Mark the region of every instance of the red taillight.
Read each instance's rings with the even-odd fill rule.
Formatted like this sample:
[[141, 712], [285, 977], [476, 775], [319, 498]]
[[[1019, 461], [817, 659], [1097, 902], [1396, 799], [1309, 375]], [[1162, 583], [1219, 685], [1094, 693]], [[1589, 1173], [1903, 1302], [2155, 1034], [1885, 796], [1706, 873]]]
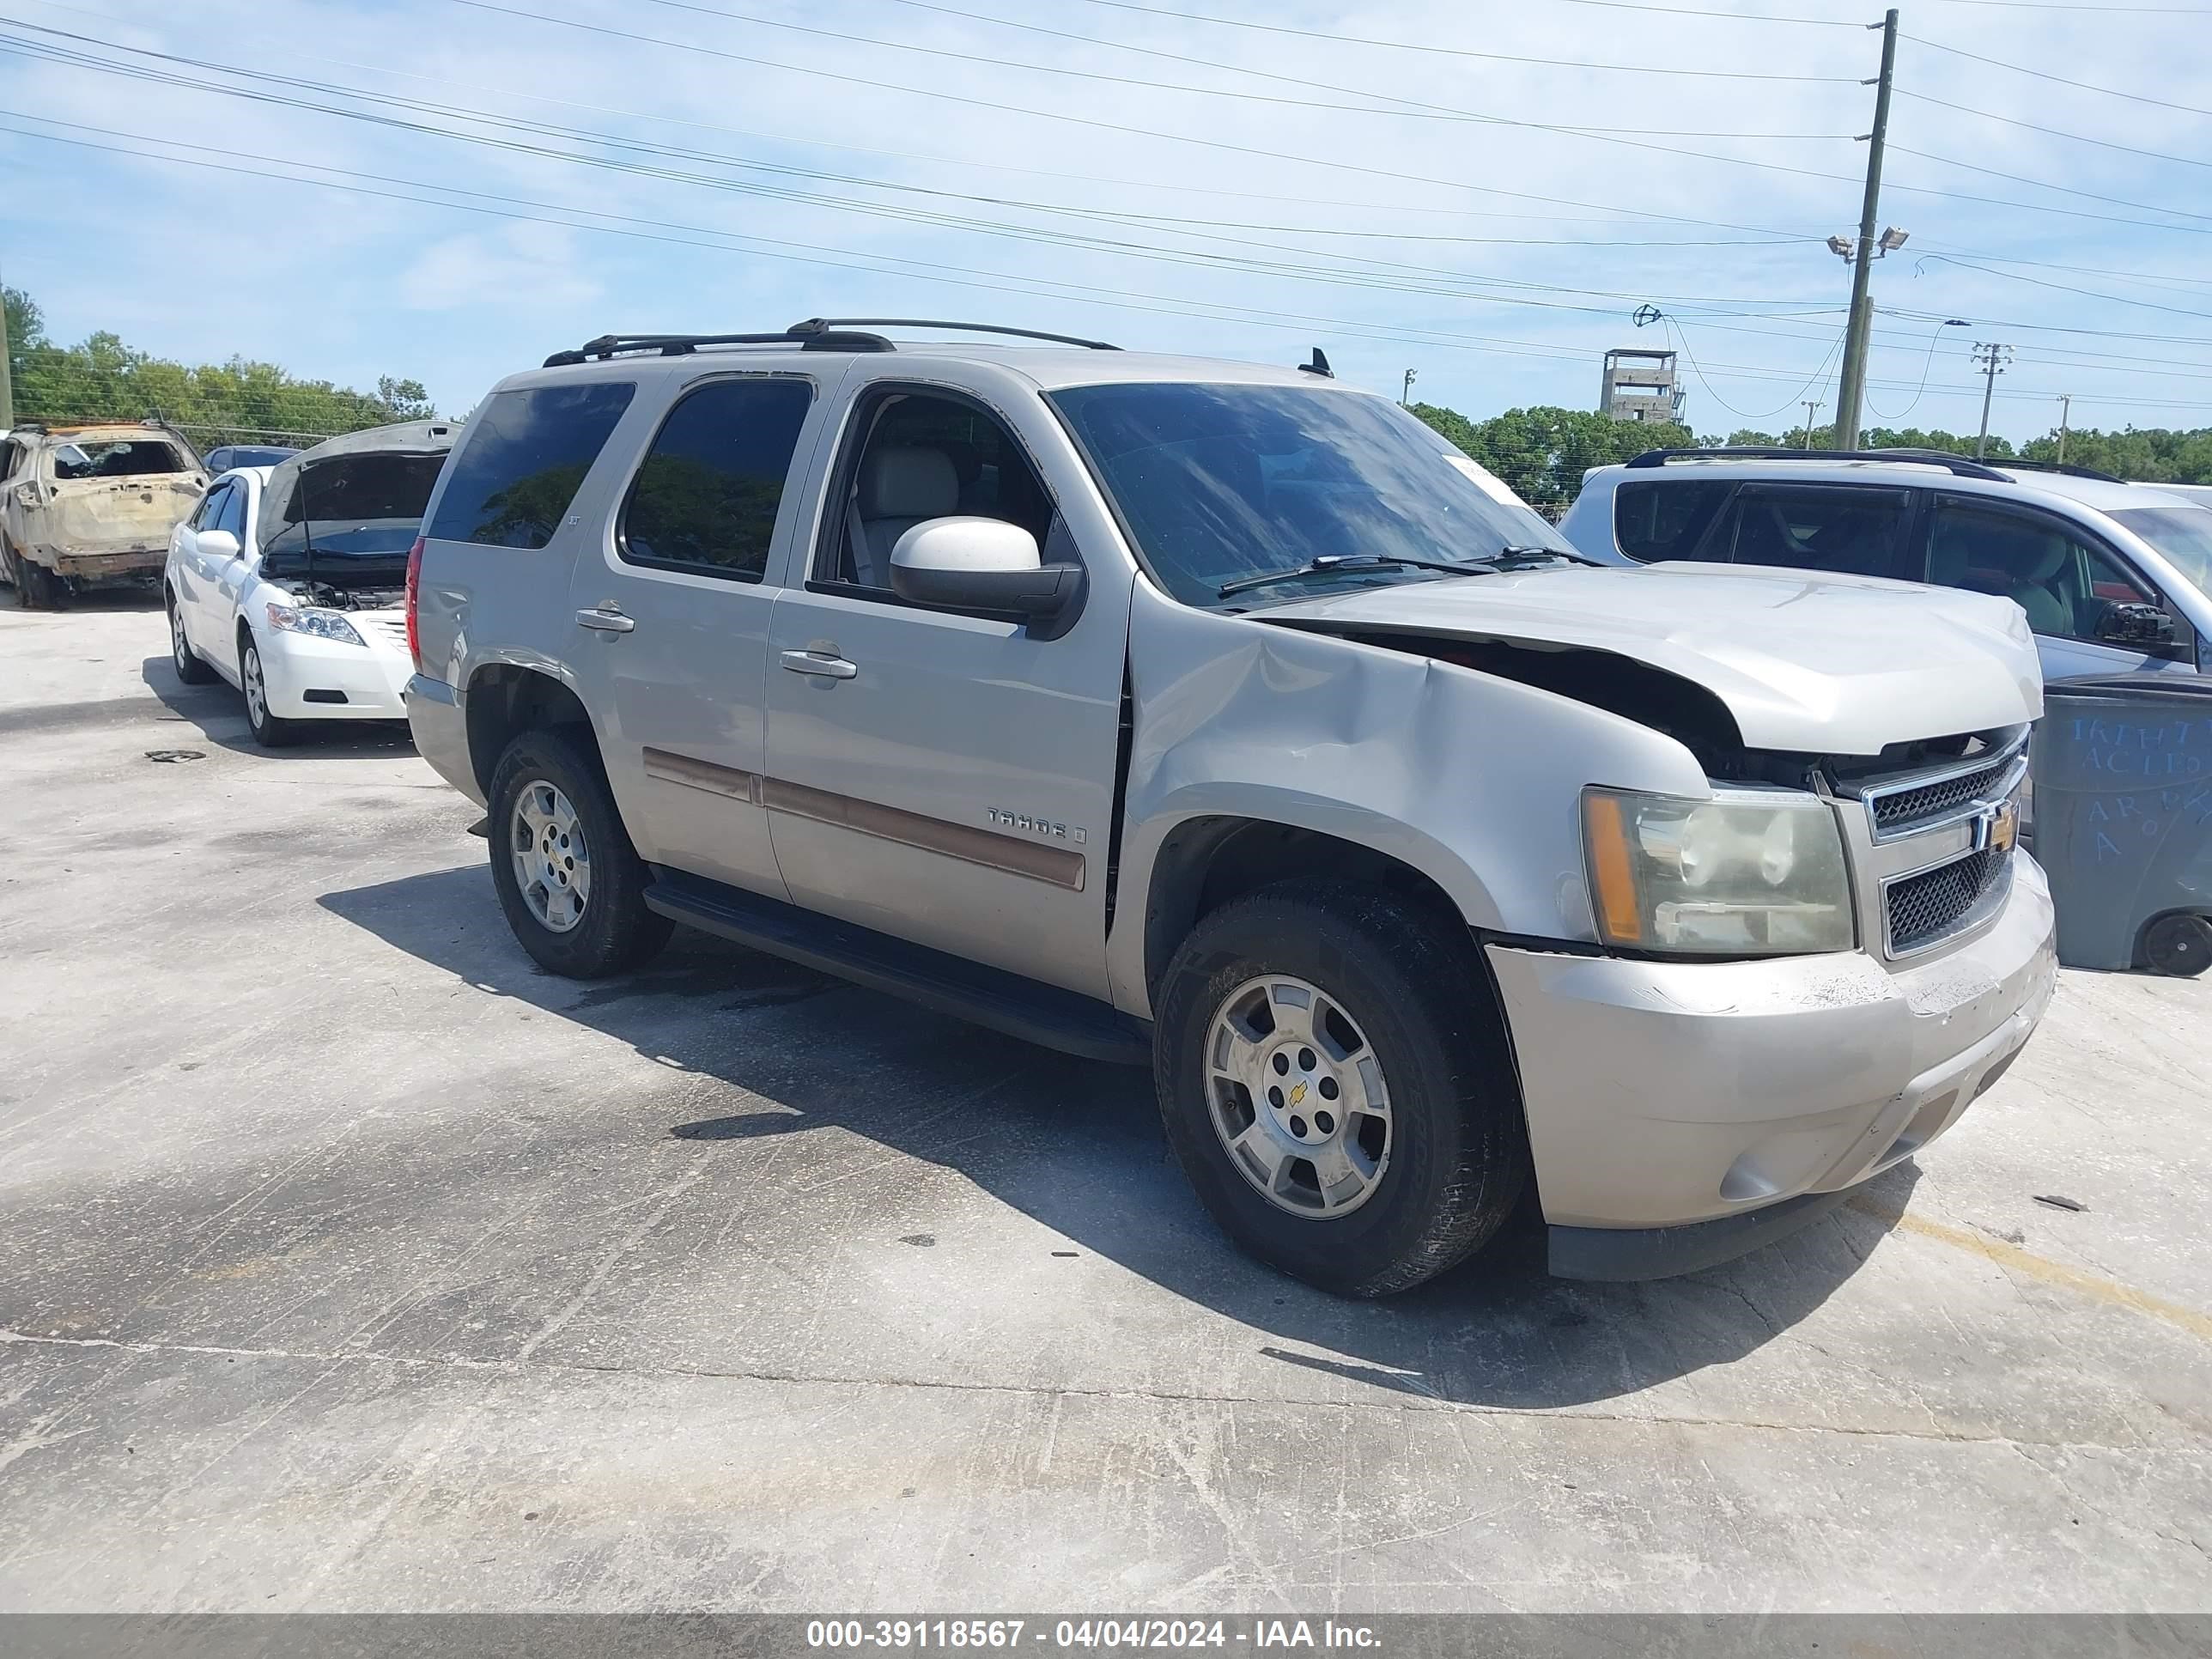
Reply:
[[418, 625], [418, 605], [421, 567], [424, 550], [424, 538], [418, 535], [409, 550], [405, 576], [405, 616], [407, 647], [417, 673], [426, 672], [420, 652]]

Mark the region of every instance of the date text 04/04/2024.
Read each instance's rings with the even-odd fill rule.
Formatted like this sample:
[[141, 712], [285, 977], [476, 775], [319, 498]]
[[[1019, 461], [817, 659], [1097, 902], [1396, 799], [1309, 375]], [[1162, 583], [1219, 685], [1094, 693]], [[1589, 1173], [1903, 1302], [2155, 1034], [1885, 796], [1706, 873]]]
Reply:
[[1268, 1619], [1249, 1621], [1163, 1618], [1000, 1619], [940, 1617], [933, 1619], [834, 1619], [809, 1620], [805, 1632], [808, 1647], [822, 1650], [1012, 1649], [1042, 1644], [1060, 1650], [1164, 1650], [1244, 1647], [1257, 1649], [1377, 1649], [1380, 1638], [1370, 1627], [1328, 1620]]

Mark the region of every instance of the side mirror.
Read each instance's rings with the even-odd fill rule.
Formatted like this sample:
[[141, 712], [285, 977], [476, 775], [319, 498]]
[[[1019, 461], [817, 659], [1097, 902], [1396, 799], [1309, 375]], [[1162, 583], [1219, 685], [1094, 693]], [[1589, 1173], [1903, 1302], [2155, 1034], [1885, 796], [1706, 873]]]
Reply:
[[196, 549], [203, 556], [218, 561], [226, 561], [240, 556], [240, 548], [237, 538], [229, 532], [219, 530], [203, 530], [196, 535]]
[[2108, 602], [2095, 624], [2094, 635], [2099, 641], [2124, 646], [2152, 647], [2172, 644], [2175, 635], [2172, 617], [2158, 605], [2143, 603]]
[[1044, 566], [1036, 540], [1024, 528], [1001, 520], [974, 516], [953, 516], [925, 520], [905, 532], [892, 548], [890, 585], [897, 596], [910, 602], [946, 609], [985, 612], [1034, 621], [1056, 617], [1079, 589], [1082, 570], [1073, 565]]

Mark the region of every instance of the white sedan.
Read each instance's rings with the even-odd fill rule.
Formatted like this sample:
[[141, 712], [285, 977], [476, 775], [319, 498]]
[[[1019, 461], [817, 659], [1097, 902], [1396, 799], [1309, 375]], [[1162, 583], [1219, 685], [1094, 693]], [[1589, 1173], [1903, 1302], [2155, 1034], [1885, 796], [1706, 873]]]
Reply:
[[415, 422], [346, 434], [269, 467], [235, 468], [215, 479], [198, 509], [172, 535], [163, 582], [174, 664], [180, 680], [195, 685], [224, 678], [243, 691], [250, 728], [258, 743], [275, 747], [293, 741], [308, 721], [404, 720], [403, 690], [412, 672], [404, 607], [405, 560], [456, 430], [449, 422]]

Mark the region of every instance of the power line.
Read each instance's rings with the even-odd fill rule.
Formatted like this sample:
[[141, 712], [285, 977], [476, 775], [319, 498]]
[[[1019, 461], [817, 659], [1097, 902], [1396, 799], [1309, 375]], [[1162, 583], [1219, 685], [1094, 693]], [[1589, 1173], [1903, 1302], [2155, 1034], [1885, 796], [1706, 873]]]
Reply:
[[1923, 255], [1923, 263], [1932, 261], [1952, 264], [1982, 274], [2113, 303], [2212, 321], [2212, 313], [2167, 306], [2093, 291], [2015, 273], [1990, 270], [1971, 262], [1941, 254]]
[[[952, 286], [1060, 301], [1076, 296], [1082, 302], [1121, 310], [1309, 334], [1315, 325], [1342, 331], [1364, 340], [1582, 362], [1586, 351], [1504, 337], [1473, 336], [1449, 331], [1398, 328], [1346, 319], [1103, 289], [1047, 278], [1016, 278], [1009, 274], [763, 238], [464, 189], [454, 185], [391, 178], [291, 157], [269, 157], [40, 117], [20, 117], [48, 125], [104, 134], [231, 160], [210, 161], [10, 128], [0, 128], [11, 135], [191, 167], [213, 167], [248, 176], [610, 235], [945, 283]], [[346, 178], [403, 185], [410, 188], [477, 198], [471, 203], [410, 195], [268, 170], [273, 167], [305, 167]], [[1723, 379], [1792, 381], [1796, 375], [1747, 365], [1713, 364], [1704, 371]], [[2200, 408], [2212, 404], [2077, 393], [2077, 401], [2123, 406]], [[616, 224], [595, 224], [514, 210], [514, 206], [540, 208], [548, 212], [616, 221]], [[2024, 389], [2006, 396], [2037, 399], [2051, 394]], [[660, 234], [668, 229], [688, 231], [718, 241]], [[265, 162], [261, 167], [240, 166], [243, 159]], [[659, 228], [623, 229], [622, 224]], [[872, 257], [886, 263], [855, 263]], [[1947, 388], [1936, 395], [1959, 395]]]
[[[2112, 205], [2200, 220], [2212, 225], [2212, 215], [2110, 197], [2100, 192], [2080, 190], [2025, 175], [2018, 175], [1984, 166], [1899, 145], [1894, 147], [1899, 153], [1953, 167]], [[2179, 226], [2167, 228], [2184, 229]]]
[[2066, 140], [2102, 147], [2157, 161], [2201, 167], [2212, 167], [2212, 161], [2142, 149], [2105, 139], [2052, 128], [2046, 125], [1965, 106], [1901, 87], [1895, 89], [1900, 95], [1959, 112]]
[[798, 73], [850, 84], [861, 85], [1129, 135], [1223, 150], [1230, 153], [1437, 187], [1662, 222], [1787, 238], [1799, 234], [1767, 227], [1712, 221], [1613, 204], [1590, 203], [1403, 172], [1117, 123], [784, 63], [722, 49], [532, 12], [483, 0], [449, 0], [449, 3], [579, 31]]
[[1905, 36], [1915, 44], [2016, 73], [2090, 92], [2200, 116], [2212, 116], [2212, 110], [2176, 103], [2138, 94], [2075, 80], [2022, 65], [2000, 60], [1920, 37]]
[[[681, 0], [649, 0], [650, 3], [687, 13], [849, 43], [1024, 71], [1203, 96], [1339, 112], [1501, 126], [1542, 131], [1702, 161], [1833, 180], [1847, 176], [1808, 171], [1747, 157], [1719, 155], [1646, 142], [1622, 135], [1638, 129], [1611, 130], [1558, 125], [1393, 99], [1410, 107], [1392, 109], [1188, 85], [1058, 65], [1040, 64], [785, 21]], [[1363, 97], [1391, 99], [1393, 95], [1339, 86], [1333, 89]], [[480, 0], [456, 0], [456, 3], [476, 4]], [[1832, 135], [1794, 135], [1828, 138]], [[1229, 67], [1239, 73], [1261, 74]], [[540, 17], [540, 21], [568, 21]]]
[[[554, 97], [546, 93], [487, 86], [354, 60], [323, 58], [265, 40], [262, 44], [301, 60], [517, 100], [736, 137], [761, 138], [781, 143], [992, 172], [1179, 194], [1234, 198], [1238, 199], [1435, 216], [1576, 223], [1601, 222], [1569, 216], [1521, 214], [1481, 210], [1318, 198], [1310, 194], [1277, 195], [1237, 187], [1183, 185], [1155, 178], [1139, 179], [1054, 170], [939, 155], [903, 148], [891, 149], [702, 122], [665, 113], [649, 112]], [[1601, 246], [1748, 246], [1793, 245], [1817, 233], [1776, 231], [1765, 232], [1766, 241], [1607, 241], [1593, 239], [1565, 239], [1557, 245]], [[184, 58], [75, 34], [17, 20], [15, 27], [39, 30], [181, 64], [204, 68], [204, 58]], [[1237, 228], [1297, 231], [1305, 234], [1388, 237], [1405, 240], [1438, 240], [1401, 234], [1267, 225], [1243, 225]], [[30, 0], [47, 9], [113, 23], [119, 21], [111, 15], [54, 0]], [[1510, 241], [1513, 245], [1550, 246], [1552, 241], [1536, 240], [1470, 238], [1468, 241]], [[1130, 210], [1125, 217], [1165, 218]], [[1229, 223], [1213, 216], [1190, 222]], [[300, 85], [319, 84], [270, 76]]]
[[[31, 54], [82, 68], [94, 69], [281, 106], [300, 108], [430, 136], [720, 190], [771, 197], [845, 210], [939, 224], [953, 228], [1215, 267], [1226, 264], [1298, 280], [1317, 280], [1344, 286], [1377, 287], [1610, 315], [1612, 308], [1576, 306], [1498, 294], [1467, 295], [1467, 284], [1626, 300], [1649, 297], [1646, 291], [1598, 290], [1480, 276], [1389, 261], [1353, 265], [1347, 272], [1222, 255], [1199, 249], [1164, 249], [1152, 245], [907, 210], [884, 204], [862, 202], [643, 166], [433, 126], [252, 90], [232, 84], [115, 64], [70, 50], [33, 45]], [[284, 84], [316, 86], [317, 89], [422, 110], [500, 130], [523, 131], [656, 155], [673, 155], [747, 168], [820, 177], [811, 171], [752, 161], [747, 159], [631, 141], [594, 131], [524, 122], [351, 88], [308, 83], [233, 64], [231, 74]], [[987, 201], [997, 205], [1112, 221], [1116, 216], [1046, 204], [1015, 203], [909, 186], [841, 178], [843, 181], [954, 199]], [[1170, 234], [1278, 252], [1304, 252], [1298, 248], [1210, 233], [1171, 230]], [[1662, 295], [1657, 296], [1692, 305], [1774, 304], [1733, 296]], [[1444, 289], [1409, 283], [1394, 272], [1443, 280], [1457, 286]], [[1, 52], [32, 44], [18, 41], [15, 48], [0, 45]], [[143, 55], [167, 56], [126, 47]]]
[[1338, 45], [1356, 45], [1419, 54], [1531, 64], [1609, 72], [1812, 83], [1856, 84], [1857, 76], [1792, 75], [1725, 70], [1668, 69], [1650, 65], [1627, 65], [1500, 53], [1465, 48], [1343, 34], [1136, 3], [1134, 0], [1085, 0], [1085, 3], [1188, 22], [1315, 40]]
[[[1097, 119], [1065, 112], [1044, 110], [784, 63], [745, 54], [494, 3], [494, 0], [449, 0], [450, 3], [538, 22], [838, 81], [1152, 138], [1202, 146], [1255, 156], [1561, 205], [1574, 205], [1703, 226], [1766, 233], [1767, 228], [1685, 218], [1502, 190], [1495, 186], [1452, 182], [1351, 163]], [[2202, 229], [1922, 186], [1894, 185], [1893, 189], [1946, 198], [2152, 229], [2212, 235], [2212, 225]], [[1851, 176], [1611, 138], [1615, 143], [1833, 182], [1857, 183]], [[655, 3], [675, 4], [678, 0], [655, 0]]]
[[[1283, 84], [1310, 88], [1322, 84], [1340, 93], [1402, 106], [1403, 111], [1369, 111], [1373, 113], [1422, 112], [1441, 117], [1482, 120], [1504, 119], [1404, 98], [1397, 94], [1300, 76], [1287, 75], [1124, 41], [1113, 40], [923, 0], [884, 0], [908, 9], [1073, 42], [1091, 50], [1104, 48]], [[1522, 123], [1514, 124], [1582, 135], [1611, 134], [1769, 141], [1841, 142], [1850, 135], [1823, 133], [1759, 133]], [[772, 27], [786, 27], [765, 19], [672, 0], [652, 0], [653, 3]], [[934, 49], [863, 36], [838, 36], [901, 50], [931, 51]], [[1058, 73], [1075, 73], [1030, 64], [1008, 66]], [[1173, 87], [1176, 90], [1212, 93], [1218, 89]], [[1340, 108], [1344, 106], [1316, 103], [1315, 107]]]
[[[1031, 228], [996, 225], [939, 216], [916, 216], [870, 204], [856, 204], [845, 198], [824, 198], [805, 193], [742, 185], [723, 179], [700, 179], [697, 175], [610, 162], [601, 157], [584, 156], [465, 133], [376, 117], [292, 99], [281, 99], [246, 93], [228, 83], [217, 84], [173, 76], [166, 77], [165, 83], [182, 84], [231, 96], [258, 97], [261, 100], [358, 119], [441, 137], [520, 150], [581, 165], [611, 167], [717, 189], [734, 189], [781, 199], [822, 204], [849, 210], [886, 212], [896, 217], [921, 217], [927, 222], [945, 224], [953, 228], [981, 230], [986, 234], [1018, 235], [1024, 240], [1058, 240], [1080, 246], [1103, 246], [1108, 251], [1160, 258], [1174, 263], [1199, 264], [1215, 269], [1224, 262], [1220, 256], [1203, 255], [1194, 260], [1175, 251], [1152, 249], [1142, 244], [1099, 242], [1095, 239], [1056, 238]], [[606, 143], [659, 154], [674, 154], [716, 161], [739, 167], [777, 172], [796, 172], [805, 176], [826, 177], [842, 182], [859, 182], [868, 187], [900, 189], [921, 187], [887, 185], [875, 180], [851, 180], [843, 176], [817, 174], [809, 170], [781, 167], [706, 152], [687, 151], [665, 146], [646, 145], [608, 137], [605, 135], [536, 123], [506, 122], [472, 112], [454, 111], [442, 106], [422, 104], [420, 100], [395, 99], [349, 88], [337, 88], [343, 94], [448, 113], [457, 118], [496, 126], [501, 125], [579, 137], [585, 142]], [[1302, 280], [1325, 280], [1340, 286], [1394, 288], [1401, 291], [1436, 292], [1433, 289], [1412, 286], [1402, 283], [1364, 281], [1343, 272], [1289, 270], [1269, 263], [1245, 260], [1232, 262], [1240, 266], [1274, 274], [1292, 275]], [[1545, 308], [1578, 311], [1603, 315], [1613, 315], [1608, 308], [1571, 306], [1496, 295], [1482, 295], [1497, 302], [1540, 306]], [[1735, 327], [1708, 320], [1705, 326], [1749, 334], [1764, 334], [1770, 337], [1793, 338], [1797, 337], [1776, 335], [1770, 330]], [[263, 71], [241, 69], [235, 72], [284, 83], [315, 85], [294, 82], [293, 77], [272, 76]], [[100, 67], [119, 73], [138, 73], [95, 59], [83, 58], [80, 66]], [[2180, 339], [2185, 343], [2206, 343], [2190, 337], [2142, 335], [2132, 337], [2154, 340]], [[1084, 211], [1040, 204], [1030, 204], [1048, 211], [1080, 213]], [[1784, 314], [1755, 313], [1767, 320], [1790, 320]], [[63, 57], [59, 61], [78, 63], [82, 54]], [[1530, 285], [1567, 292], [1560, 285]], [[147, 54], [140, 48], [124, 49], [166, 58], [167, 54]], [[1702, 299], [1692, 296], [1684, 302], [1702, 303]], [[2123, 354], [2103, 354], [2120, 361]], [[1421, 267], [1400, 267], [1419, 272]], [[1739, 303], [1731, 299], [1718, 303]], [[1238, 239], [1215, 238], [1233, 242]], [[18, 25], [38, 29], [36, 25]], [[66, 35], [67, 32], [45, 31]], [[1618, 293], [1613, 297], [1630, 297]], [[924, 194], [941, 193], [924, 191]]]

